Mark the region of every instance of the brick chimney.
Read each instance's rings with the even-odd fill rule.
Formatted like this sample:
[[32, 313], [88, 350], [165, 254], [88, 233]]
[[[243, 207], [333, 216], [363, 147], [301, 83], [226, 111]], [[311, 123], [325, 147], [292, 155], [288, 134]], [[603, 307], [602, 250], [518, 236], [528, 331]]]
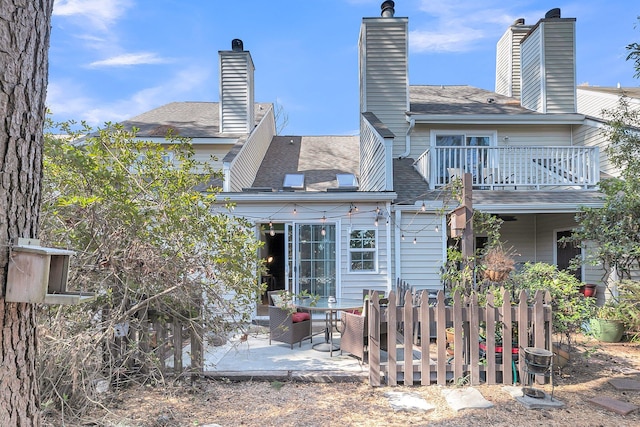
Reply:
[[254, 103], [254, 72], [255, 68], [249, 51], [243, 50], [243, 41], [234, 38], [231, 51], [219, 51], [220, 71], [220, 106], [219, 110], [220, 132], [234, 134], [249, 134], [255, 126]]

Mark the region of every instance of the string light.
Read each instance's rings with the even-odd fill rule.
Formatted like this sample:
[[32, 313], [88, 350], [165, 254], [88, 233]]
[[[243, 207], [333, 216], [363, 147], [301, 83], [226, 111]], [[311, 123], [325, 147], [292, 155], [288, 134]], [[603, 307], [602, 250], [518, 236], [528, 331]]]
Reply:
[[435, 227], [435, 232], [438, 233], [439, 231], [439, 227], [437, 224]]
[[374, 226], [376, 226], [377, 228], [378, 224], [379, 218], [380, 217], [376, 216], [374, 222]]
[[297, 213], [297, 209], [296, 205], [294, 205], [293, 214], [296, 215]]
[[421, 211], [424, 212], [426, 211], [426, 206], [424, 201], [422, 202]]
[[405, 239], [405, 237], [404, 233], [402, 233], [401, 238], [404, 242]]
[[414, 245], [417, 244], [417, 239], [418, 238], [414, 237], [413, 242]]
[[326, 222], [326, 217], [324, 213], [323, 214], [323, 215], [321, 219], [322, 224], [323, 223]]
[[321, 235], [324, 236], [326, 235], [326, 231], [324, 225], [321, 230]]

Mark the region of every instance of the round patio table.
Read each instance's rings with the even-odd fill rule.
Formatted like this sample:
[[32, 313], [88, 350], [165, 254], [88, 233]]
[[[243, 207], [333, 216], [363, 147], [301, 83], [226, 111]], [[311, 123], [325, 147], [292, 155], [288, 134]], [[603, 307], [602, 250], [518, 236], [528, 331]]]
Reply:
[[293, 303], [298, 308], [309, 311], [321, 311], [325, 313], [325, 341], [313, 345], [314, 350], [329, 352], [331, 357], [333, 352], [340, 349], [338, 344], [333, 342], [333, 330], [334, 320], [337, 328], [337, 313], [340, 311], [347, 311], [361, 309], [364, 303], [363, 300], [358, 299], [336, 298], [332, 300], [327, 297], [323, 297], [315, 301], [313, 298], [295, 298]]

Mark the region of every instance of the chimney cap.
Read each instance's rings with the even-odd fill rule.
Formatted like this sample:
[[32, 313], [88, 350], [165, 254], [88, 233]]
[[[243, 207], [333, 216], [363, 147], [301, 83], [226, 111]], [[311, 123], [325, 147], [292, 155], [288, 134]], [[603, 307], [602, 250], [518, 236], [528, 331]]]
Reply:
[[552, 8], [554, 9], [550, 9], [545, 15], [545, 19], [560, 18], [561, 18], [561, 9], [559, 8]]
[[381, 16], [384, 17], [393, 17], [395, 13], [394, 6], [395, 6], [395, 2], [391, 0], [385, 0], [381, 5]]
[[515, 26], [521, 25], [525, 25], [525, 18], [519, 18], [515, 20], [513, 24]]
[[237, 52], [242, 52], [243, 50], [243, 44], [242, 40], [238, 39], [233, 39], [231, 43], [232, 51]]

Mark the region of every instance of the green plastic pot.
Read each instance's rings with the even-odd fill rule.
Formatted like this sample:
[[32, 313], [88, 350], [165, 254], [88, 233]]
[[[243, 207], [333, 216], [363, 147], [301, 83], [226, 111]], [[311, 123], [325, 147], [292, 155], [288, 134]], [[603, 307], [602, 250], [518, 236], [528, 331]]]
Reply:
[[594, 318], [590, 320], [591, 331], [594, 337], [600, 341], [605, 342], [619, 342], [621, 339], [624, 332], [624, 324], [620, 321]]

